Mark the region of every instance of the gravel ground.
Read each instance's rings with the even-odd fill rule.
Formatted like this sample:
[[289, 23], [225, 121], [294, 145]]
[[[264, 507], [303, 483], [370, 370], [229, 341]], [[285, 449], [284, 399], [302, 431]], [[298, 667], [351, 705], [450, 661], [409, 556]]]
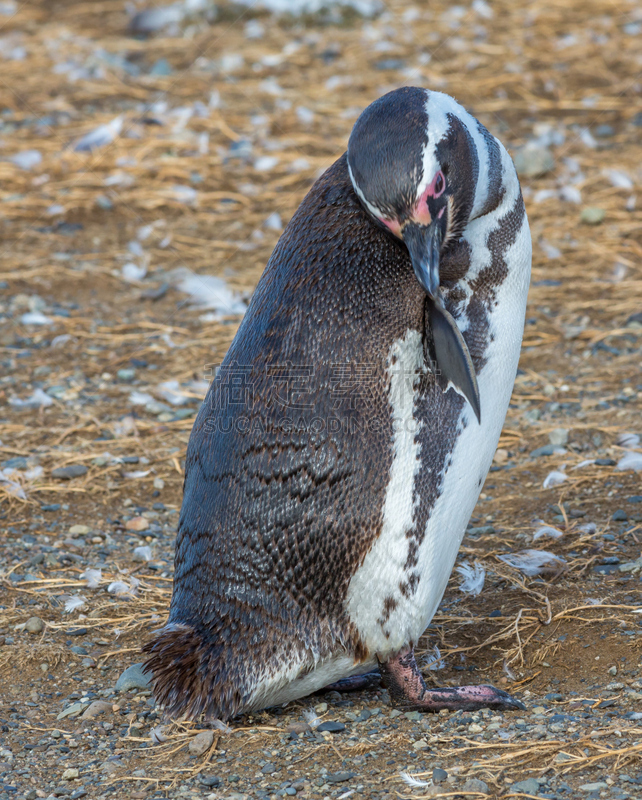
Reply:
[[[631, 2], [496, 3], [361, 3], [362, 17], [350, 8], [283, 18], [263, 8], [192, 2], [135, 17], [121, 1], [0, 3], [2, 261], [0, 291], [0, 798], [115, 798], [429, 797], [642, 798], [642, 523], [640, 373], [642, 223], [636, 206], [642, 169], [639, 41], [642, 15]], [[472, 521], [442, 606], [418, 648], [427, 680], [439, 685], [489, 681], [523, 699], [523, 713], [399, 713], [382, 689], [347, 694], [327, 693], [209, 730], [166, 722], [135, 666], [141, 659], [140, 648], [164, 619], [171, 594], [174, 542], [186, 445], [194, 415], [279, 234], [315, 177], [343, 151], [356, 114], [380, 93], [407, 82], [442, 89], [458, 97], [510, 147], [520, 171], [535, 244], [533, 278], [520, 371], [502, 439]]]

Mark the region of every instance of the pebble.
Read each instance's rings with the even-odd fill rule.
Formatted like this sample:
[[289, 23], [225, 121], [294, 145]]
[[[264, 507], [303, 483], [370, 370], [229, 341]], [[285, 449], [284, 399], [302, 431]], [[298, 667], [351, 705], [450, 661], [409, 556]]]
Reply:
[[45, 625], [42, 619], [38, 617], [34, 616], [34, 617], [29, 618], [25, 624], [24, 630], [29, 633], [34, 634], [40, 633], [45, 629]]
[[328, 731], [327, 732], [337, 733], [345, 730], [346, 727], [345, 724], [335, 721], [327, 721], [322, 723], [318, 726], [316, 730], [320, 732]]
[[338, 783], [347, 781], [355, 777], [355, 773], [347, 771], [341, 771], [343, 772], [331, 773], [326, 775], [326, 781], [330, 783]]
[[84, 711], [80, 719], [85, 719], [92, 718], [105, 713], [111, 713], [113, 709], [112, 704], [105, 701], [96, 700], [92, 702]]
[[464, 784], [463, 789], [464, 792], [477, 792], [485, 794], [488, 794], [488, 786], [483, 780], [472, 778], [467, 780]]
[[602, 781], [598, 782], [590, 783], [580, 785], [580, 790], [590, 792], [598, 791], [609, 788], [607, 783]]
[[146, 518], [141, 516], [137, 516], [127, 521], [125, 525], [126, 529], [131, 531], [140, 532], [144, 531], [148, 529], [150, 524]]
[[79, 464], [74, 464], [63, 467], [56, 468], [50, 473], [53, 478], [64, 480], [68, 480], [85, 475], [89, 471], [86, 466]]
[[514, 162], [516, 170], [520, 176], [533, 178], [543, 176], [554, 169], [555, 163], [552, 153], [547, 147], [534, 142], [530, 142], [515, 153]]
[[442, 783], [446, 781], [448, 777], [448, 772], [440, 768], [434, 768], [432, 774], [432, 780], [434, 784], [438, 784]]
[[77, 524], [70, 527], [68, 533], [73, 536], [80, 535], [88, 535], [91, 531], [90, 527], [81, 524]]
[[598, 225], [602, 223], [606, 215], [605, 209], [597, 207], [585, 207], [580, 214], [580, 221], [585, 224], [592, 225]]
[[524, 780], [516, 782], [510, 786], [509, 793], [519, 793], [535, 795], [539, 790], [539, 782], [534, 778], [529, 778]]
[[620, 509], [615, 511], [612, 516], [612, 521], [628, 521], [628, 516], [625, 511]]
[[75, 768], [68, 768], [63, 772], [62, 777], [63, 780], [71, 780], [75, 779], [79, 777], [79, 770]]
[[138, 663], [130, 666], [121, 674], [116, 683], [115, 690], [119, 692], [123, 692], [133, 688], [144, 690], [150, 688], [150, 678], [142, 669], [142, 663]]
[[197, 734], [189, 743], [188, 748], [190, 754], [198, 757], [206, 753], [212, 745], [214, 740], [214, 733], [210, 730], [205, 730]]
[[552, 445], [557, 446], [564, 446], [568, 443], [569, 433], [568, 429], [561, 428], [557, 428], [549, 433], [549, 441]]

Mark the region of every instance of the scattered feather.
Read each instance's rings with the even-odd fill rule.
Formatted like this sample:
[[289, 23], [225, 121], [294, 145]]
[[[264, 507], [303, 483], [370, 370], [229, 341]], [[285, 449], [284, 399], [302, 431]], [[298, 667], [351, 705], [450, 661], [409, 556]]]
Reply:
[[567, 476], [564, 472], [554, 470], [549, 473], [545, 479], [543, 483], [543, 488], [545, 489], [556, 486], [562, 483], [567, 480]]
[[53, 399], [38, 387], [29, 398], [23, 400], [19, 398], [9, 398], [9, 404], [15, 408], [21, 410], [31, 409], [32, 410], [47, 407], [53, 404]]
[[573, 470], [583, 468], [587, 466], [592, 465], [595, 463], [595, 459], [587, 459], [582, 461], [573, 467], [572, 468]]
[[219, 719], [214, 719], [210, 723], [213, 728], [225, 734], [231, 734], [234, 730]]
[[39, 311], [31, 311], [23, 314], [20, 319], [20, 322], [25, 325], [48, 325], [53, 324], [53, 320], [41, 312]]
[[401, 778], [408, 786], [415, 788], [422, 788], [431, 785], [431, 782], [424, 781], [414, 777], [408, 773], [403, 772], [399, 774]]
[[27, 500], [26, 494], [22, 486], [12, 477], [15, 471], [10, 469], [0, 470], [0, 487], [8, 494], [22, 500]]
[[62, 334], [55, 337], [51, 340], [50, 346], [54, 348], [60, 347], [70, 341], [76, 339], [70, 334]]
[[85, 606], [87, 600], [84, 596], [80, 595], [73, 595], [75, 596], [68, 597], [65, 602], [65, 608], [64, 606], [65, 613], [71, 613], [76, 610]]
[[632, 451], [623, 456], [619, 461], [615, 469], [619, 471], [633, 470], [637, 472], [642, 471], [642, 453]]
[[640, 444], [640, 436], [636, 434], [630, 433], [625, 432], [620, 435], [617, 440], [617, 445], [623, 448], [628, 449], [632, 449], [636, 447]]
[[134, 390], [129, 394], [128, 402], [132, 405], [145, 405], [148, 403], [153, 402], [153, 397], [149, 394], [141, 392]]
[[317, 715], [314, 709], [304, 709], [303, 712], [303, 716], [305, 720], [311, 729], [315, 730], [322, 722], [322, 721]]
[[633, 189], [634, 185], [630, 177], [623, 171], [615, 169], [604, 169], [603, 173], [614, 187], [630, 190]]
[[115, 581], [110, 583], [107, 589], [108, 593], [113, 594], [117, 596], [131, 595], [135, 594], [135, 588], [128, 584], [123, 581]]
[[427, 669], [435, 671], [446, 668], [445, 662], [442, 658], [439, 648], [435, 645], [432, 652], [426, 654], [422, 660], [422, 665]]
[[31, 170], [42, 162], [42, 153], [38, 150], [30, 149], [19, 152], [9, 159], [13, 164], [26, 171], [30, 171]]
[[97, 589], [102, 579], [102, 574], [101, 569], [96, 569], [88, 568], [82, 574], [81, 572], [80, 578], [86, 580], [86, 584], [88, 588], [93, 589]]
[[505, 660], [504, 659], [502, 670], [509, 680], [516, 680], [516, 676], [515, 675], [510, 668], [509, 663]]
[[179, 382], [176, 380], [170, 380], [162, 383], [157, 386], [155, 392], [156, 394], [170, 404], [179, 406], [188, 402], [190, 398], [181, 388]]
[[150, 730], [150, 737], [152, 744], [161, 744], [167, 741], [167, 737], [163, 730], [164, 726], [158, 725]]
[[560, 538], [563, 534], [563, 532], [551, 526], [542, 526], [534, 533], [533, 538], [534, 541], [540, 538], [545, 537], [549, 538], [556, 539]]
[[558, 569], [567, 563], [564, 559], [550, 552], [530, 549], [514, 553], [498, 556], [499, 560], [520, 571], [526, 575], [532, 577], [553, 569]]
[[235, 292], [229, 289], [225, 281], [218, 277], [210, 275], [198, 275], [185, 268], [179, 268], [171, 273], [169, 277], [175, 287], [180, 291], [190, 295], [190, 302], [201, 309], [212, 309], [221, 314], [244, 314], [246, 310], [246, 305]]
[[152, 554], [151, 547], [148, 545], [136, 547], [133, 552], [134, 560], [139, 561], [145, 562], [149, 562], [152, 558]]
[[460, 565], [456, 570], [464, 579], [459, 587], [460, 591], [476, 596], [480, 594], [483, 588], [485, 580], [485, 569], [482, 564], [477, 561], [472, 565], [466, 562]]
[[132, 262], [127, 262], [121, 269], [122, 278], [128, 282], [138, 282], [143, 280], [147, 273], [147, 266], [143, 265], [139, 266]]
[[89, 152], [113, 142], [122, 130], [123, 124], [123, 116], [118, 116], [110, 122], [99, 126], [82, 137], [76, 142], [73, 148], [75, 152]]
[[139, 470], [135, 471], [127, 472], [122, 473], [124, 478], [129, 479], [139, 479], [143, 478], [147, 476], [151, 473], [151, 470]]
[[597, 525], [593, 522], [588, 522], [579, 526], [578, 530], [582, 533], [589, 535], [595, 534], [597, 530]]

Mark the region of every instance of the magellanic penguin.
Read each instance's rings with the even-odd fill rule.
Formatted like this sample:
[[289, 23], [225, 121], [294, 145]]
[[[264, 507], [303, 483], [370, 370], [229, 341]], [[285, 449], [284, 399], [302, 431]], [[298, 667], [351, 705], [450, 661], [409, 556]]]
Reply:
[[495, 452], [515, 378], [523, 329], [531, 260], [531, 240], [520, 187], [511, 159], [502, 144], [449, 95], [407, 86], [377, 99], [357, 119], [346, 151], [314, 184], [281, 236], [194, 425], [187, 452], [184, 492], [176, 546], [174, 589], [168, 623], [145, 648], [155, 694], [170, 715], [227, 720], [239, 713], [285, 703], [377, 666], [395, 704], [414, 709], [524, 708], [519, 701], [490, 686], [426, 689], [412, 651], [440, 603], [463, 536]]

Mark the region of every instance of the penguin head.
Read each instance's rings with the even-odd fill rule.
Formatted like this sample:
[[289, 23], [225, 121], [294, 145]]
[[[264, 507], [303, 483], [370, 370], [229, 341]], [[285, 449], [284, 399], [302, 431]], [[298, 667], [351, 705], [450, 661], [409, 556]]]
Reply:
[[475, 150], [470, 134], [459, 116], [468, 114], [454, 99], [446, 95], [414, 87], [403, 87], [381, 97], [365, 109], [356, 122], [349, 140], [347, 157], [350, 176], [355, 191], [373, 221], [404, 242], [409, 252], [416, 277], [429, 296], [435, 300], [439, 291], [439, 255], [452, 243], [459, 239], [469, 220], [474, 202], [478, 168]]

